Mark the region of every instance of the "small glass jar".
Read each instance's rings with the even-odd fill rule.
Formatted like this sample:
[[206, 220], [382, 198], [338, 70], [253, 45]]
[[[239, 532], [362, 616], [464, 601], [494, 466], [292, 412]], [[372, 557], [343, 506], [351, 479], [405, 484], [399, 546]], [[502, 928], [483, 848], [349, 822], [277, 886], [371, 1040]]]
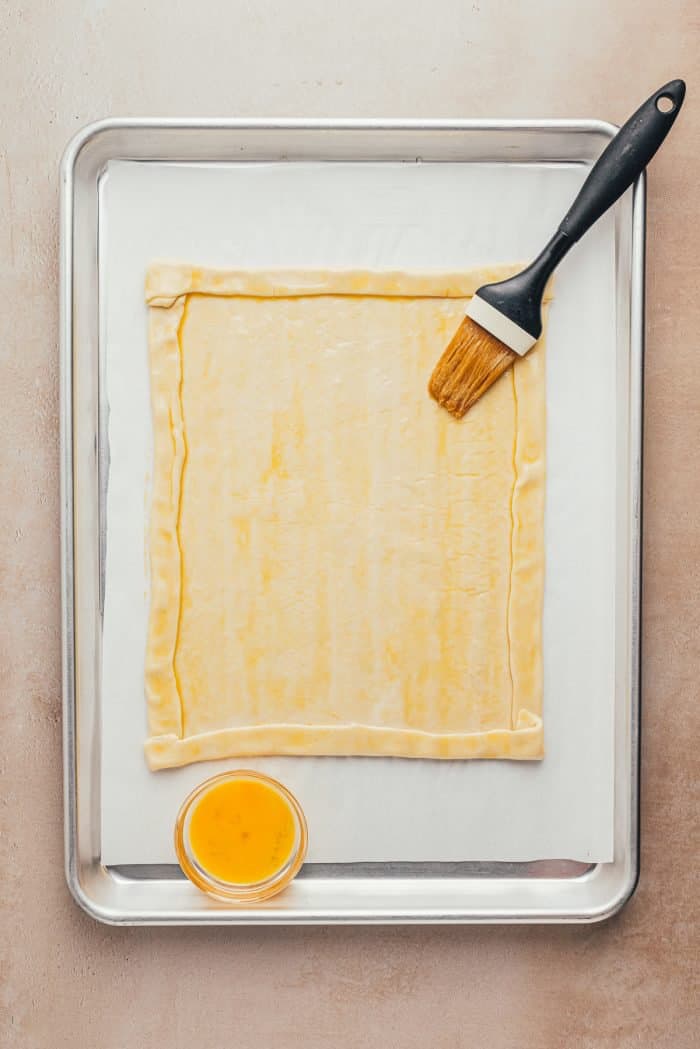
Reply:
[[305, 858], [308, 836], [306, 821], [299, 802], [285, 786], [262, 773], [246, 770], [236, 770], [211, 777], [192, 791], [181, 807], [175, 823], [175, 848], [182, 871], [200, 889], [223, 902], [244, 904], [262, 901], [282, 891], [297, 874]]

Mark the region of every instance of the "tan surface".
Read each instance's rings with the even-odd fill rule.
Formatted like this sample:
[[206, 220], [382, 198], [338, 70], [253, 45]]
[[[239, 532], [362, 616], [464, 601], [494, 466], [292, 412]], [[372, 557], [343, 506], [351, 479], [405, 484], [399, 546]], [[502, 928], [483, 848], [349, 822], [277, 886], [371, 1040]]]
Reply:
[[[202, 0], [199, 4], [104, 0], [8, 0], [0, 6], [0, 272], [4, 321], [0, 352], [0, 509], [2, 738], [0, 1046], [4, 1049], [255, 1049], [335, 1047], [574, 1049], [690, 1049], [698, 1043], [692, 968], [697, 959], [697, 913], [698, 639], [700, 635], [700, 468], [698, 440], [700, 296], [698, 157], [700, 153], [700, 21], [696, 0], [594, 0], [582, 25], [579, 0], [532, 0], [532, 4], [455, 0], [413, 6], [398, 0], [339, 3]], [[642, 878], [638, 893], [622, 914], [606, 926], [587, 928], [241, 930], [117, 930], [99, 927], [77, 910], [63, 885], [60, 772], [56, 247], [57, 162], [67, 137], [86, 121], [112, 113], [571, 116], [625, 117], [654, 86], [681, 72], [691, 79], [689, 100], [650, 177], [646, 464]]]
[[[236, 755], [282, 754], [535, 759], [543, 757], [541, 626], [544, 558], [545, 406], [544, 345], [538, 345], [461, 421], [442, 410], [426, 394], [426, 376], [478, 287], [513, 270], [443, 274], [299, 271], [286, 273], [217, 271], [154, 265], [146, 278], [154, 442], [150, 537], [150, 607], [145, 670], [149, 733], [144, 752], [152, 770]], [[186, 290], [172, 302], [168, 296], [175, 283]]]

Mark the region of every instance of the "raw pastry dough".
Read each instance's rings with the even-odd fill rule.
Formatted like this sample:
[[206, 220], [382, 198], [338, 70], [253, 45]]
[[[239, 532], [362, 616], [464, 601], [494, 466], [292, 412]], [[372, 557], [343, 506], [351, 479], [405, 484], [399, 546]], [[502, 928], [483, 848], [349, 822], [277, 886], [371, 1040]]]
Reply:
[[428, 758], [539, 758], [543, 755], [541, 640], [545, 423], [543, 346], [536, 347], [459, 422], [437, 407], [425, 391], [431, 369], [464, 314], [467, 299], [482, 282], [504, 276], [511, 269], [439, 274], [344, 272], [249, 273], [156, 264], [147, 274], [154, 436], [154, 474], [150, 548], [151, 604], [146, 669], [149, 727], [146, 754], [151, 769], [237, 755], [280, 754], [391, 755]]

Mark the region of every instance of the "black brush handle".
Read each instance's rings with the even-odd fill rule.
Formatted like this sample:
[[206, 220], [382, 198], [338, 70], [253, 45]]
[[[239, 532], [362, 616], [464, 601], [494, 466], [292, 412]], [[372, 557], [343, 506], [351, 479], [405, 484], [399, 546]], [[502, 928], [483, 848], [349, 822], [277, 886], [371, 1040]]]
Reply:
[[[646, 167], [661, 145], [676, 119], [685, 95], [686, 88], [683, 80], [675, 79], [656, 91], [620, 129], [596, 162], [572, 206], [558, 228], [575, 243], [636, 179]], [[668, 99], [668, 111], [660, 109]]]
[[[542, 328], [541, 307], [545, 286], [554, 269], [576, 242], [640, 175], [661, 145], [673, 124], [682, 105], [686, 88], [683, 80], [676, 79], [657, 90], [620, 129], [597, 160], [569, 211], [553, 237], [534, 261], [523, 271], [510, 279], [478, 289], [477, 295], [510, 319], [534, 339], [539, 338]], [[664, 105], [663, 100], [668, 100], [667, 112], [659, 107]]]

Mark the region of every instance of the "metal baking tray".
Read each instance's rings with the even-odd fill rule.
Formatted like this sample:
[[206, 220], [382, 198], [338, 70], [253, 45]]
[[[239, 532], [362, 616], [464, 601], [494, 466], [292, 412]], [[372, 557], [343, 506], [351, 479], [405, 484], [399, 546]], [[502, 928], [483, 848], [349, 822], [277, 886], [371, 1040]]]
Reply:
[[376, 120], [137, 120], [106, 120], [82, 130], [67, 147], [61, 170], [62, 561], [65, 848], [67, 883], [77, 902], [97, 920], [117, 924], [219, 924], [591, 922], [611, 917], [631, 897], [638, 877], [641, 457], [645, 228], [645, 183], [642, 177], [616, 208], [615, 226], [617, 346], [626, 363], [624, 433], [617, 466], [616, 507], [614, 862], [586, 864], [563, 859], [520, 863], [434, 863], [308, 864], [284, 895], [250, 909], [225, 909], [192, 888], [175, 865], [113, 867], [102, 865], [100, 843], [100, 689], [102, 554], [106, 451], [100, 373], [98, 253], [101, 175], [112, 160], [220, 163], [281, 160], [461, 161], [466, 163], [591, 164], [617, 129], [600, 121]]

